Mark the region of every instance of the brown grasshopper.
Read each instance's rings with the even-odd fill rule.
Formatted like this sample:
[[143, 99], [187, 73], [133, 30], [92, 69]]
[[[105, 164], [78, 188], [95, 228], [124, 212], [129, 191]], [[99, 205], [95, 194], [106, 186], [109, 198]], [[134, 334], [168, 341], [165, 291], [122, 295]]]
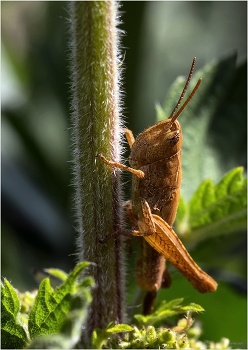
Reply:
[[[138, 261], [136, 273], [137, 281], [142, 289], [152, 293], [156, 292], [160, 288], [164, 274], [165, 285], [169, 286], [170, 280], [165, 268], [165, 259], [169, 260], [188, 280], [200, 293], [216, 291], [217, 283], [209, 276], [199, 268], [190, 256], [180, 240], [172, 229], [176, 214], [180, 195], [180, 187], [182, 175], [181, 168], [181, 158], [182, 130], [177, 119], [191, 99], [201, 83], [200, 79], [190, 95], [178, 112], [177, 110], [184, 96], [192, 76], [195, 62], [194, 58], [188, 78], [182, 93], [176, 106], [168, 119], [159, 122], [143, 131], [135, 140], [130, 130], [124, 129], [131, 151], [129, 158], [130, 167], [117, 163], [109, 161], [101, 154], [96, 155], [108, 165], [127, 170], [133, 173], [132, 186], [132, 201], [127, 211], [133, 225], [139, 228], [131, 231], [133, 235], [144, 237], [145, 241], [140, 241], [141, 248], [141, 255]], [[154, 295], [147, 296], [151, 305], [154, 301]], [[104, 241], [111, 237], [109, 235]]]

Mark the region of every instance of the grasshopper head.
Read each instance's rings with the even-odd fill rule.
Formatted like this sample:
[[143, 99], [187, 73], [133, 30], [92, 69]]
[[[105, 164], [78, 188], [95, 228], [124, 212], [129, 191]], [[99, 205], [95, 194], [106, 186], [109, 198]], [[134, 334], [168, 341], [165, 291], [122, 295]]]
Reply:
[[181, 149], [182, 141], [182, 133], [180, 125], [176, 119], [173, 123], [170, 118], [159, 122], [143, 131], [136, 139], [132, 147], [131, 153], [129, 159], [131, 166], [137, 169], [142, 166], [150, 164], [160, 160], [168, 158], [174, 155]]
[[193, 72], [195, 62], [195, 58], [194, 58], [190, 73], [182, 93], [176, 106], [168, 119], [159, 122], [142, 132], [136, 139], [133, 145], [129, 159], [129, 161], [132, 167], [138, 169], [143, 166], [150, 164], [163, 159], [168, 159], [180, 151], [182, 144], [182, 134], [181, 127], [177, 119], [195, 94], [200, 84], [202, 79], [199, 79], [195, 87], [188, 98], [178, 112], [176, 112], [186, 91]]

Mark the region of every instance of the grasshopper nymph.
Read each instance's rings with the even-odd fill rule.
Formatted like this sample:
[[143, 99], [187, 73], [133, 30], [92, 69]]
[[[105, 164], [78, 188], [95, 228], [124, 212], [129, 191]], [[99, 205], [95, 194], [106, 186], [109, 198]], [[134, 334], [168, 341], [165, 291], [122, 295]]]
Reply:
[[188, 280], [200, 293], [216, 291], [217, 283], [208, 275], [200, 269], [190, 256], [180, 240], [172, 229], [176, 214], [180, 195], [180, 187], [182, 175], [181, 162], [182, 130], [177, 119], [193, 96], [201, 83], [200, 78], [191, 94], [181, 108], [177, 111], [186, 91], [192, 76], [195, 62], [194, 58], [189, 75], [182, 93], [176, 106], [168, 119], [159, 122], [143, 131], [135, 140], [130, 130], [124, 129], [131, 151], [129, 158], [130, 168], [121, 164], [108, 161], [103, 155], [97, 154], [106, 164], [133, 172], [132, 185], [132, 201], [128, 210], [129, 214], [134, 216], [138, 230], [133, 230], [131, 234], [145, 237], [145, 242], [140, 243], [142, 250], [141, 258], [138, 262], [136, 274], [138, 283], [142, 289], [148, 290], [148, 292], [156, 292], [160, 287], [164, 273], [166, 285], [170, 284], [169, 275], [166, 278], [165, 259], [169, 260]]

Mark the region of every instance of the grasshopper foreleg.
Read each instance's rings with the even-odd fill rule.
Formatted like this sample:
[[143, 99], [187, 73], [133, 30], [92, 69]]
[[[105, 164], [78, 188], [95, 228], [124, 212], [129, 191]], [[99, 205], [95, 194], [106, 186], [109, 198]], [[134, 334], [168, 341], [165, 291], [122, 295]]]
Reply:
[[131, 130], [124, 128], [123, 127], [122, 131], [125, 132], [126, 137], [129, 145], [130, 147], [131, 150], [133, 144], [135, 141], [135, 139]]
[[102, 159], [104, 163], [112, 167], [121, 169], [126, 170], [136, 175], [140, 178], [143, 178], [144, 176], [144, 172], [140, 170], [134, 169], [132, 168], [117, 162], [115, 162], [108, 160], [101, 154], [97, 154], [96, 157], [98, 157]]

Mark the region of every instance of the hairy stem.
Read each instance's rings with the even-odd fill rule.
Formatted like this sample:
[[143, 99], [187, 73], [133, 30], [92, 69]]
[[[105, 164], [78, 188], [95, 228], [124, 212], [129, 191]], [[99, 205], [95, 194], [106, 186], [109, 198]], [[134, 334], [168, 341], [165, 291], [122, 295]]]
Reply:
[[105, 328], [109, 322], [114, 321], [120, 323], [124, 321], [124, 271], [123, 244], [121, 236], [102, 245], [98, 242], [111, 232], [122, 230], [121, 195], [120, 178], [119, 171], [112, 168], [103, 163], [96, 155], [100, 153], [115, 162], [120, 162], [120, 103], [118, 81], [120, 73], [117, 68], [121, 65], [118, 56], [118, 41], [119, 31], [117, 27], [117, 4], [112, 1], [80, 1], [70, 3], [71, 27], [71, 40], [72, 62], [71, 66], [73, 99], [72, 106], [72, 133], [73, 145], [74, 183], [76, 191], [75, 202], [79, 235], [78, 240], [79, 261], [85, 260], [96, 263], [87, 270], [89, 275], [93, 275], [96, 285], [93, 291], [93, 301], [90, 307], [86, 326], [87, 340], [95, 327]]

